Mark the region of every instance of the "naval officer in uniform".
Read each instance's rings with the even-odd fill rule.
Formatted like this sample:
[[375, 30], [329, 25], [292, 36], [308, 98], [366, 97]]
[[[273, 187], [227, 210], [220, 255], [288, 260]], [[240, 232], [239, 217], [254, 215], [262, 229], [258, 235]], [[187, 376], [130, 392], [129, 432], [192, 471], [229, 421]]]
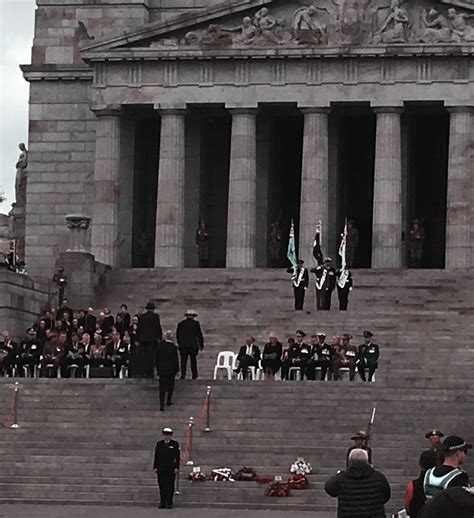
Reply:
[[180, 448], [178, 442], [172, 439], [173, 429], [166, 427], [162, 431], [162, 440], [158, 441], [155, 448], [154, 464], [153, 467], [156, 472], [160, 494], [160, 503], [159, 508], [165, 508], [169, 509], [173, 508], [173, 499], [175, 488], [175, 481], [176, 477], [179, 473], [180, 461]]

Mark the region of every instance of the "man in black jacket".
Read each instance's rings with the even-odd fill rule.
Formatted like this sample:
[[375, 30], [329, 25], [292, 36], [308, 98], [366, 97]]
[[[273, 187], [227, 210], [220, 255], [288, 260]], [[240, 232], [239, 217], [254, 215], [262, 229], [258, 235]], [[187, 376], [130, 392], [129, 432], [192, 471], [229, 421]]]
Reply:
[[160, 411], [164, 411], [165, 399], [167, 394], [167, 405], [169, 406], [173, 404], [172, 399], [174, 388], [174, 383], [175, 377], [179, 370], [178, 352], [177, 347], [173, 341], [173, 332], [169, 330], [164, 334], [164, 339], [158, 346], [156, 358], [156, 365], [159, 378], [159, 389]]
[[146, 312], [139, 317], [137, 339], [138, 344], [137, 364], [136, 368], [138, 377], [142, 377], [153, 378], [155, 362], [155, 350], [162, 337], [162, 330], [159, 315], [154, 313], [155, 307], [154, 302], [148, 302], [146, 306]]
[[444, 490], [439, 493], [423, 508], [418, 516], [420, 518], [472, 518], [474, 515], [474, 488], [457, 486]]
[[287, 269], [287, 273], [291, 273], [292, 275], [291, 279], [293, 288], [294, 296], [294, 309], [297, 311], [302, 311], [304, 306], [305, 292], [309, 284], [309, 277], [308, 270], [304, 266], [304, 261], [300, 258], [296, 269], [291, 267]]
[[261, 357], [260, 351], [258, 347], [255, 343], [254, 337], [249, 334], [246, 338], [246, 345], [241, 346], [237, 357], [238, 367], [233, 371], [237, 373], [242, 372], [243, 380], [246, 380], [248, 376], [248, 367], [254, 367], [258, 368]]
[[155, 452], [153, 469], [156, 471], [160, 494], [160, 508], [173, 508], [173, 503], [174, 489], [175, 479], [179, 472], [180, 462], [180, 450], [178, 442], [172, 439], [173, 430], [170, 428], [164, 428], [162, 432], [163, 436], [162, 440], [158, 441], [155, 448]]
[[378, 362], [380, 354], [379, 345], [372, 343], [373, 333], [369, 331], [364, 331], [363, 335], [364, 339], [364, 343], [359, 346], [358, 351], [357, 369], [363, 382], [367, 381], [365, 373], [365, 370], [368, 369], [368, 381], [371, 382], [378, 366]]
[[330, 496], [338, 498], [337, 518], [386, 518], [384, 506], [390, 499], [391, 491], [387, 480], [383, 474], [375, 470], [369, 465], [367, 451], [360, 449], [355, 449], [350, 453], [348, 469], [339, 473], [326, 482], [325, 490]]
[[204, 346], [203, 336], [199, 322], [195, 320], [197, 313], [193, 310], [187, 310], [185, 314], [185, 319], [178, 323], [176, 334], [181, 360], [181, 379], [185, 379], [186, 374], [188, 357], [190, 358], [191, 364], [192, 378], [195, 379], [198, 377], [197, 364], [197, 357], [200, 350], [203, 350]]
[[32, 328], [27, 331], [26, 337], [19, 343], [16, 361], [17, 369], [17, 375], [21, 377], [25, 377], [25, 366], [29, 371], [30, 375], [33, 379], [35, 368], [39, 365], [42, 348], [42, 343], [37, 339], [35, 330]]

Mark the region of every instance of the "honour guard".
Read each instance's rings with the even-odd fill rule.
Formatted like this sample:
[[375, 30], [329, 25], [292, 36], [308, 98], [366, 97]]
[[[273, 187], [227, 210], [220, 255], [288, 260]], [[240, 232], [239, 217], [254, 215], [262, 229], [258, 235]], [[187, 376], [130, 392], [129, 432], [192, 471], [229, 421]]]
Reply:
[[299, 259], [297, 269], [290, 268], [286, 271], [293, 274], [291, 278], [293, 287], [295, 306], [294, 306], [296, 311], [302, 311], [304, 306], [305, 292], [308, 286], [309, 282], [309, 277], [307, 269], [304, 266], [304, 261], [301, 259]]
[[175, 481], [176, 477], [179, 473], [180, 461], [180, 448], [178, 442], [172, 439], [173, 429], [166, 427], [162, 431], [163, 439], [157, 442], [155, 450], [154, 463], [153, 467], [156, 472], [160, 494], [160, 508], [173, 508], [173, 499], [175, 488]]
[[354, 441], [354, 445], [348, 449], [346, 457], [346, 463], [348, 463], [349, 456], [352, 450], [357, 449], [362, 449], [367, 451], [369, 464], [372, 464], [372, 452], [371, 448], [367, 444], [368, 438], [368, 434], [364, 431], [359, 431], [350, 438]]
[[332, 259], [328, 257], [324, 260], [324, 263], [311, 270], [316, 276], [316, 306], [317, 310], [330, 310], [332, 293], [334, 291], [336, 284], [336, 272], [335, 268], [331, 266]]
[[346, 268], [341, 269], [337, 270], [336, 275], [337, 283], [337, 290], [339, 302], [339, 311], [346, 311], [348, 306], [349, 293], [353, 290], [353, 281], [351, 272]]

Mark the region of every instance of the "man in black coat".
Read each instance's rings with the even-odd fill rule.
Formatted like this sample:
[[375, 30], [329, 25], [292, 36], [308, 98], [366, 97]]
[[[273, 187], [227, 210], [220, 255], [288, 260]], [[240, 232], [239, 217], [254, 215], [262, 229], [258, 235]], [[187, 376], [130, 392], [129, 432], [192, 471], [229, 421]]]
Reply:
[[153, 468], [156, 472], [160, 494], [160, 508], [173, 508], [173, 502], [175, 479], [179, 472], [180, 462], [180, 448], [178, 442], [172, 439], [173, 430], [170, 428], [164, 428], [162, 432], [163, 436], [162, 440], [158, 441], [155, 448], [154, 463]]
[[332, 259], [328, 257], [324, 261], [324, 265], [320, 265], [315, 268], [311, 269], [311, 272], [315, 274], [316, 300], [316, 310], [330, 310], [332, 294], [336, 286], [336, 272], [335, 268], [331, 266]]
[[304, 266], [304, 261], [301, 259], [299, 259], [297, 268], [288, 268], [287, 273], [291, 273], [293, 277], [291, 277], [294, 295], [294, 309], [297, 311], [302, 311], [304, 306], [305, 292], [308, 286], [309, 282], [309, 277], [308, 270]]
[[248, 376], [248, 367], [254, 367], [258, 368], [261, 357], [260, 351], [258, 347], [255, 343], [254, 337], [249, 334], [246, 338], [246, 344], [241, 347], [237, 357], [238, 367], [233, 371], [237, 373], [242, 372], [242, 376], [245, 381]]
[[189, 357], [191, 364], [192, 378], [195, 379], [198, 377], [197, 365], [197, 357], [200, 350], [203, 350], [204, 346], [203, 336], [199, 322], [195, 320], [197, 313], [193, 310], [187, 310], [185, 314], [185, 319], [178, 323], [176, 334], [181, 360], [181, 379], [185, 379], [187, 367], [187, 362]]
[[155, 361], [155, 350], [162, 337], [162, 330], [159, 315], [154, 313], [155, 307], [154, 302], [148, 302], [146, 306], [146, 312], [139, 317], [138, 326], [137, 340], [139, 344], [138, 346], [137, 373], [138, 377], [144, 377], [151, 378], [153, 377]]
[[348, 469], [339, 473], [326, 482], [325, 490], [330, 496], [338, 498], [338, 507], [337, 518], [386, 518], [384, 506], [390, 499], [391, 491], [387, 480], [381, 472], [374, 470], [368, 462], [368, 456], [366, 450], [356, 449], [350, 453]]
[[357, 368], [362, 381], [367, 381], [365, 373], [365, 369], [369, 370], [368, 381], [371, 382], [378, 366], [378, 362], [380, 354], [379, 345], [372, 343], [373, 333], [369, 331], [364, 331], [363, 335], [364, 339], [364, 343], [359, 346], [358, 353]]
[[472, 518], [474, 515], [474, 488], [457, 486], [449, 488], [440, 492], [427, 504], [423, 508], [417, 518]]
[[156, 365], [159, 378], [159, 389], [160, 411], [164, 411], [165, 399], [167, 394], [167, 405], [169, 406], [173, 404], [172, 399], [174, 388], [174, 383], [175, 377], [179, 370], [178, 350], [177, 347], [173, 341], [173, 332], [169, 330], [164, 334], [164, 339], [159, 345], [157, 349], [156, 360]]

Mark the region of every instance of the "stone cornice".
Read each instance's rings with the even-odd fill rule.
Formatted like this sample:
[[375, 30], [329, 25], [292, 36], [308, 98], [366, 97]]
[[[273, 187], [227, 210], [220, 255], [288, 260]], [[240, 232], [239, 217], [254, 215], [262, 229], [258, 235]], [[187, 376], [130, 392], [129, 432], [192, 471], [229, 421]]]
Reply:
[[21, 65], [20, 68], [22, 70], [24, 78], [29, 82], [42, 80], [51, 81], [92, 81], [93, 77], [93, 70], [87, 66], [78, 66], [49, 64], [45, 64], [41, 65]]

